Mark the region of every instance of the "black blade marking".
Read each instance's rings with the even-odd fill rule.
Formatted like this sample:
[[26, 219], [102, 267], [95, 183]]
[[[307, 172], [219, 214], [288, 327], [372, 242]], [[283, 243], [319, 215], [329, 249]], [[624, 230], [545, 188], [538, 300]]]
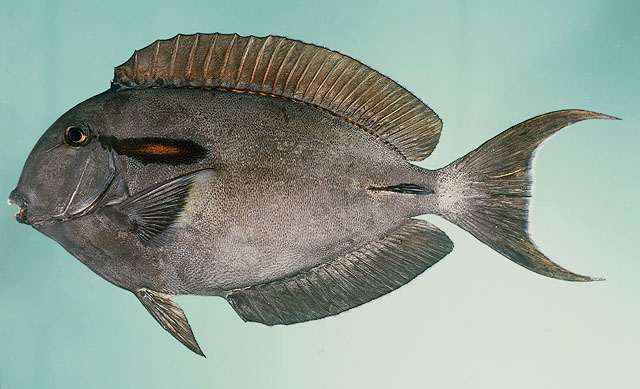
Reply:
[[368, 187], [369, 190], [374, 191], [386, 191], [400, 193], [421, 195], [431, 194], [435, 192], [432, 189], [415, 184], [409, 183], [401, 183], [396, 185], [379, 187]]
[[182, 139], [176, 139], [153, 137], [129, 138], [121, 139], [111, 136], [100, 136], [99, 139], [103, 147], [113, 149], [117, 154], [128, 156], [133, 158], [144, 164], [154, 163], [175, 165], [188, 164], [194, 164], [203, 160], [210, 153], [207, 149], [195, 141]]

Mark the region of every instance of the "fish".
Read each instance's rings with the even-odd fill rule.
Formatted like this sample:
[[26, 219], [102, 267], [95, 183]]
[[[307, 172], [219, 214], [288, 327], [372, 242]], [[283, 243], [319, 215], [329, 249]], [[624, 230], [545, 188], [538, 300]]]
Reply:
[[204, 356], [182, 309], [170, 298], [180, 295], [218, 296], [224, 298], [244, 321], [273, 325], [299, 323], [335, 315], [378, 298], [408, 283], [450, 253], [455, 245], [441, 229], [417, 216], [432, 214], [444, 217], [515, 263], [544, 276], [571, 281], [591, 281], [599, 279], [574, 273], [549, 260], [531, 240], [527, 226], [532, 183], [532, 161], [540, 145], [558, 130], [582, 120], [619, 118], [586, 110], [568, 109], [545, 113], [511, 127], [445, 167], [429, 171], [414, 164], [431, 155], [440, 138], [442, 121], [436, 113], [404, 87], [355, 59], [323, 47], [280, 36], [264, 37], [198, 33], [159, 40], [136, 52], [123, 64], [116, 67], [110, 88], [68, 110], [45, 131], [29, 155], [8, 204], [20, 207], [14, 219], [44, 233], [106, 281], [133, 293], [162, 328], [195, 353]]

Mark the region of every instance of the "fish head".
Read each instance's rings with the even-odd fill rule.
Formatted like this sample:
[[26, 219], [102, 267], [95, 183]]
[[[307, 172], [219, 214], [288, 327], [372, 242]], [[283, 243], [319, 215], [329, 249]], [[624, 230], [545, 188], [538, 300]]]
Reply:
[[33, 225], [36, 229], [41, 225], [67, 221], [87, 214], [103, 201], [117, 174], [116, 162], [110, 150], [101, 146], [98, 137], [100, 130], [100, 121], [95, 119], [95, 110], [90, 109], [92, 105], [85, 102], [78, 105], [63, 115], [50, 126], [38, 141], [26, 160], [17, 187], [10, 193], [8, 204], [17, 205], [20, 209], [15, 217], [18, 222]]

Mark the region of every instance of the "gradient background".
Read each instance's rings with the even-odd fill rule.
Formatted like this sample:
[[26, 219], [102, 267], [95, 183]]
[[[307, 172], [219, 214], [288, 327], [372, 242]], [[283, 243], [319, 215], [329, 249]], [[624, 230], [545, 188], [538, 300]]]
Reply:
[[0, 206], [0, 388], [232, 387], [291, 388], [483, 388], [632, 388], [640, 384], [640, 259], [637, 251], [639, 226], [640, 68], [640, 1], [535, 1], [510, 2], [344, 1], [197, 1], [186, 7], [175, 1], [4, 1], [0, 10], [0, 156], [0, 194], [5, 198], [16, 184], [24, 159], [41, 134], [62, 112], [108, 87], [115, 66], [127, 60], [134, 50], [177, 33], [217, 32], [263, 35], [273, 33], [323, 45], [357, 58], [407, 87], [440, 115], [445, 123], [439, 147], [421, 167], [440, 168], [511, 125], [547, 111], [566, 108], [589, 109], [621, 117], [623, 121], [589, 121], [572, 126], [551, 139], [538, 155], [531, 230], [536, 242], [548, 256], [574, 272], [607, 278], [604, 282], [581, 284], [547, 279], [515, 265], [452, 224], [433, 216], [426, 217], [447, 232], [457, 246], [445, 260], [400, 290], [336, 317], [287, 327], [245, 324], [222, 298], [178, 297], [208, 358], [200, 358], [175, 341], [148, 314], [134, 296], [103, 281], [53, 242], [29, 227], [13, 222], [16, 207]]

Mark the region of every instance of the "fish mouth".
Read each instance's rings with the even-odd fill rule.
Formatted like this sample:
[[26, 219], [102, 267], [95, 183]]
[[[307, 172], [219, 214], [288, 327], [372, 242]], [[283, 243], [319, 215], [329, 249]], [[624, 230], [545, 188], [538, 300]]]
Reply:
[[19, 207], [19, 211], [14, 215], [15, 220], [20, 223], [25, 224], [31, 224], [28, 218], [27, 209], [27, 201], [25, 196], [15, 189], [10, 193], [7, 203], [12, 206], [14, 205]]

